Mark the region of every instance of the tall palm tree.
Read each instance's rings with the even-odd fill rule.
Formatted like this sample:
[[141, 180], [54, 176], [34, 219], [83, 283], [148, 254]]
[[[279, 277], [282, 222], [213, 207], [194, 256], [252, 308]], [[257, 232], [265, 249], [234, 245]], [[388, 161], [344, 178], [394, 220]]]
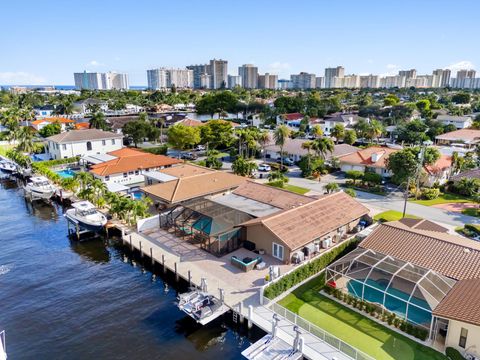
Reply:
[[316, 138], [318, 138], [322, 136], [323, 135], [323, 131], [320, 125], [317, 124], [313, 126], [311, 130], [311, 134]]
[[310, 172], [311, 164], [311, 155], [310, 153], [313, 147], [313, 142], [311, 141], [306, 141], [301, 144], [301, 148], [307, 150], [308, 153], [307, 156], [308, 172]]
[[285, 125], [279, 125], [274, 132], [274, 140], [276, 145], [280, 147], [281, 164], [281, 168], [283, 168], [283, 149], [286, 142], [290, 134], [290, 132], [289, 128]]
[[266, 153], [265, 149], [266, 145], [270, 142], [270, 136], [268, 132], [266, 131], [261, 131], [258, 135], [257, 140], [258, 142], [261, 146], [262, 147], [263, 159], [264, 163], [266, 160]]
[[313, 142], [313, 148], [317, 153], [320, 156], [325, 160], [327, 155], [327, 153], [332, 153], [334, 149], [334, 144], [331, 138], [318, 138], [320, 139], [315, 139]]
[[97, 178], [94, 178], [90, 183], [89, 189], [90, 188], [91, 188], [93, 193], [93, 198], [95, 205], [100, 206], [105, 204], [105, 200], [104, 195], [106, 194], [107, 190], [106, 184], [101, 180]]
[[83, 191], [87, 188], [92, 181], [93, 180], [93, 176], [90, 173], [86, 172], [76, 172], [74, 178], [79, 181], [80, 186], [80, 190]]
[[17, 137], [19, 142], [17, 146], [17, 151], [18, 151], [29, 154], [34, 152], [35, 148], [35, 145], [33, 141], [34, 137], [34, 135], [33, 131], [30, 127], [24, 126], [18, 130], [18, 134]]
[[368, 137], [372, 139], [378, 140], [378, 137], [380, 137], [384, 131], [384, 127], [382, 123], [379, 121], [374, 119], [372, 120], [371, 120], [368, 127], [367, 132]]

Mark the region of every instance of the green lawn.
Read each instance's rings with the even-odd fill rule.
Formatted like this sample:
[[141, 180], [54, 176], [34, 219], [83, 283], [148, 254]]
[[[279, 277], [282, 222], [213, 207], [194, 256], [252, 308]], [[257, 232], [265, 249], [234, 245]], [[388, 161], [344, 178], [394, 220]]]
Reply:
[[462, 210], [462, 214], [475, 217], [480, 217], [480, 212], [478, 208], [467, 208]]
[[446, 356], [434, 350], [424, 346], [397, 333], [319, 294], [319, 291], [323, 285], [323, 277], [318, 277], [300, 287], [279, 302], [283, 306], [298, 314], [304, 318], [363, 352], [377, 359], [390, 360], [446, 360]]
[[461, 203], [472, 202], [472, 200], [467, 197], [460, 195], [448, 193], [444, 193], [446, 194], [441, 194], [438, 198], [431, 200], [409, 200], [412, 202], [423, 205], [428, 206], [429, 206], [448, 203]]
[[[284, 184], [282, 188], [281, 186], [282, 189], [286, 190], [302, 195], [303, 195], [311, 190], [309, 189], [293, 185], [288, 184]], [[280, 186], [276, 186], [271, 183], [266, 183], [266, 185], [277, 187], [279, 187]]]
[[[397, 211], [391, 210], [376, 214], [373, 219], [376, 221], [386, 222], [391, 221], [397, 221], [401, 219], [403, 214], [403, 213]], [[413, 216], [415, 215], [406, 214], [406, 218], [418, 219], [420, 217]]]

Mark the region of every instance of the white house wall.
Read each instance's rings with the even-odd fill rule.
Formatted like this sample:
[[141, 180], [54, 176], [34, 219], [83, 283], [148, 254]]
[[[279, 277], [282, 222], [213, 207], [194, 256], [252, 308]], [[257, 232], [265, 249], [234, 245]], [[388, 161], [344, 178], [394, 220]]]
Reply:
[[[91, 150], [87, 150], [87, 141], [83, 142], [67, 143], [58, 144], [51, 141], [48, 142], [48, 151], [52, 159], [57, 159], [73, 157], [78, 156], [82, 156], [99, 154], [103, 154], [117, 150], [121, 149], [123, 147], [122, 138], [115, 138], [117, 139], [96, 140], [90, 141], [92, 145]], [[111, 141], [114, 140], [114, 143]], [[105, 144], [102, 142], [105, 141]]]

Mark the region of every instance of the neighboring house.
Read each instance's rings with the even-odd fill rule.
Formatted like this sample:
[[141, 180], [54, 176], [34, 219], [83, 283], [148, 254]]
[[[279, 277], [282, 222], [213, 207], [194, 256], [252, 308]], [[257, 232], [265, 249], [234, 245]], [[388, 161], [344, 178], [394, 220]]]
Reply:
[[257, 250], [261, 250], [287, 264], [292, 262], [296, 258], [302, 259], [305, 253], [311, 253], [318, 252], [320, 248], [326, 248], [343, 241], [364, 216], [368, 215], [369, 210], [350, 196], [341, 191], [305, 203], [292, 208], [261, 217], [253, 219], [240, 225], [245, 228], [245, 239], [255, 244]]
[[204, 125], [204, 123], [198, 120], [192, 119], [187, 117], [185, 118], [180, 120], [175, 123], [175, 125], [179, 124], [190, 127], [198, 127]]
[[436, 143], [439, 145], [451, 145], [462, 146], [468, 149], [473, 147], [480, 142], [480, 130], [470, 129], [462, 129], [450, 132], [436, 136]]
[[89, 155], [100, 154], [105, 154], [109, 152], [121, 149], [123, 146], [123, 136], [121, 135], [96, 129], [87, 129], [85, 130], [73, 130], [52, 136], [46, 139], [47, 142], [46, 151], [51, 159], [59, 159], [80, 156], [80, 157]]
[[110, 152], [107, 154], [116, 158], [91, 166], [89, 171], [95, 177], [100, 179], [107, 184], [119, 184], [130, 187], [143, 185], [145, 181], [144, 174], [149, 172], [166, 168], [184, 162], [180, 160], [162, 155], [155, 155], [138, 150], [129, 148], [122, 148], [122, 149]]
[[[308, 141], [308, 140], [296, 138], [297, 139], [289, 139], [285, 143], [283, 150], [287, 157], [291, 159], [296, 162], [300, 161], [301, 157], [307, 155], [308, 151], [302, 148], [302, 144]], [[359, 148], [346, 144], [339, 144], [334, 146], [334, 151], [326, 156], [326, 160], [329, 160], [333, 157], [339, 158], [339, 157], [356, 152]], [[271, 142], [270, 144], [265, 146], [266, 157], [273, 159], [280, 159], [280, 147]], [[314, 150], [310, 150], [310, 154], [314, 154]]]
[[299, 127], [301, 121], [304, 117], [304, 115], [300, 113], [288, 113], [290, 114], [285, 114], [277, 115], [276, 120], [277, 125], [280, 125], [285, 124], [291, 127]]
[[480, 312], [478, 308], [480, 301], [480, 243], [460, 236], [445, 233], [444, 229], [430, 222], [399, 221], [386, 223], [379, 226], [352, 252], [327, 267], [326, 272], [326, 282], [331, 286], [357, 297], [385, 308], [396, 314], [396, 316], [424, 329], [428, 332], [428, 339], [436, 348], [444, 351], [448, 347], [452, 347], [464, 354], [471, 354], [480, 357]]
[[343, 125], [345, 129], [352, 128], [359, 121], [360, 117], [356, 114], [333, 114], [326, 117], [320, 122], [324, 135], [330, 135], [335, 125], [339, 124]]
[[90, 105], [97, 104], [99, 105], [100, 109], [100, 111], [104, 112], [104, 113], [108, 111], [108, 103], [105, 101], [98, 100], [94, 99], [85, 99], [87, 100], [82, 100], [78, 101], [73, 104], [76, 110], [82, 114], [86, 114], [90, 113]]
[[440, 115], [435, 119], [445, 125], [453, 125], [458, 129], [463, 129], [468, 128], [472, 125], [473, 121], [472, 117], [468, 116], [462, 116], [444, 115]]
[[434, 185], [435, 183], [442, 184], [446, 183], [448, 181], [452, 171], [452, 157], [447, 155], [441, 155], [435, 164], [429, 165], [424, 166], [424, 170], [423, 177], [421, 180], [422, 184], [429, 187]]
[[41, 119], [54, 116], [55, 111], [55, 107], [52, 105], [47, 105], [43, 106], [35, 107], [33, 109], [35, 116], [36, 119]]
[[480, 169], [474, 169], [470, 170], [464, 171], [453, 176], [449, 179], [451, 180], [455, 182], [456, 182], [462, 179], [463, 178], [468, 178], [479, 179], [480, 181]]
[[68, 127], [74, 127], [75, 121], [73, 120], [61, 117], [49, 117], [47, 118], [40, 119], [30, 122], [30, 126], [36, 130], [39, 131], [48, 125], [57, 123], [61, 126], [61, 130], [62, 132], [66, 131]]
[[399, 150], [384, 147], [374, 146], [359, 150], [356, 152], [339, 157], [340, 167], [342, 171], [358, 170], [363, 172], [368, 171], [374, 172], [384, 177], [388, 177], [392, 176], [391, 172], [386, 169], [386, 161], [389, 155]]

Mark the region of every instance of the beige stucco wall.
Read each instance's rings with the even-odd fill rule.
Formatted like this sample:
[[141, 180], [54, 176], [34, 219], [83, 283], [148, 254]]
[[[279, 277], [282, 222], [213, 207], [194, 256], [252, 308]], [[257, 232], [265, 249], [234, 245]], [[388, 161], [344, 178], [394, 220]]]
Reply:
[[[462, 353], [466, 351], [477, 356], [480, 356], [480, 326], [477, 326], [470, 324], [454, 320], [449, 320], [449, 323], [446, 341], [446, 347], [452, 347], [458, 350]], [[459, 344], [461, 328], [464, 328], [468, 330], [468, 334], [465, 349], [459, 347]]]
[[256, 243], [256, 248], [257, 250], [261, 249], [265, 250], [266, 254], [273, 256], [272, 252], [273, 250], [273, 242], [284, 246], [284, 257], [283, 262], [290, 262], [290, 252], [286, 244], [282, 242], [277, 238], [266, 228], [261, 224], [246, 226], [246, 240]]

